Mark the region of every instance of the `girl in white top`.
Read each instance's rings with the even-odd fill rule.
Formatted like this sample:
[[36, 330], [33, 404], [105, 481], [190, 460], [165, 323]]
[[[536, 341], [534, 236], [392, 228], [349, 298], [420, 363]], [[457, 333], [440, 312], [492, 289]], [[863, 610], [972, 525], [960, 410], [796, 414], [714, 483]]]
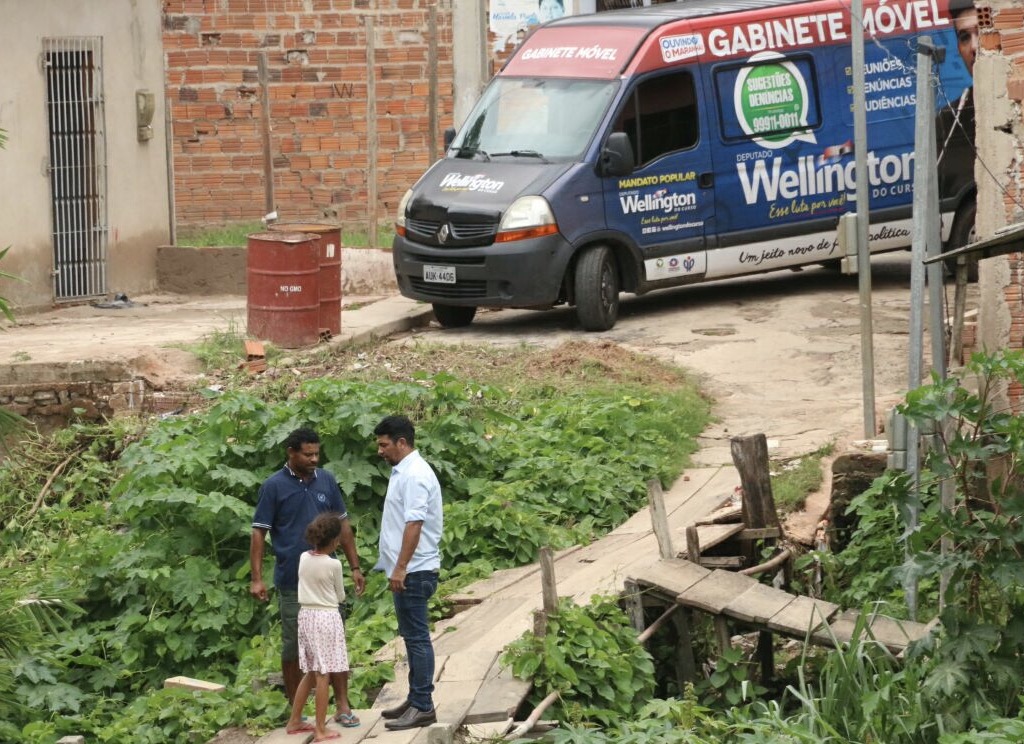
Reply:
[[300, 555], [299, 569], [298, 598], [300, 606], [298, 617], [299, 666], [304, 674], [297, 688], [290, 717], [286, 727], [289, 734], [310, 731], [310, 725], [302, 720], [302, 712], [311, 688], [315, 685], [315, 713], [314, 742], [341, 738], [339, 733], [327, 728], [326, 722], [329, 699], [329, 674], [348, 671], [349, 667], [344, 627], [338, 605], [345, 600], [341, 562], [332, 555], [340, 545], [342, 525], [340, 515], [336, 513], [323, 513], [314, 519], [307, 529], [305, 536], [306, 542], [317, 547]]

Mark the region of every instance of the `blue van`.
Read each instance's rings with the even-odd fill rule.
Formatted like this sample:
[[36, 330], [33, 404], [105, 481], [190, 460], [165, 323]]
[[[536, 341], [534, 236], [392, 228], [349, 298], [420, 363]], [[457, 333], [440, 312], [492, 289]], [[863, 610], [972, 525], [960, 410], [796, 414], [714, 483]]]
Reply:
[[[437, 320], [446, 328], [470, 324], [478, 307], [548, 308], [563, 303], [573, 304], [584, 330], [609, 330], [617, 320], [620, 291], [643, 293], [659, 288], [839, 260], [836, 224], [843, 213], [855, 211], [850, 11], [843, 0], [688, 0], [678, 3], [559, 19], [534, 30], [491, 82], [442, 158], [405, 194], [399, 206], [392, 258], [403, 295], [432, 303]], [[865, 0], [864, 13], [871, 223], [868, 243], [873, 253], [910, 247], [916, 92], [916, 37], [926, 35], [950, 52], [936, 67], [940, 205], [947, 248], [965, 245], [975, 222], [972, 69], [977, 23], [944, 0]]]

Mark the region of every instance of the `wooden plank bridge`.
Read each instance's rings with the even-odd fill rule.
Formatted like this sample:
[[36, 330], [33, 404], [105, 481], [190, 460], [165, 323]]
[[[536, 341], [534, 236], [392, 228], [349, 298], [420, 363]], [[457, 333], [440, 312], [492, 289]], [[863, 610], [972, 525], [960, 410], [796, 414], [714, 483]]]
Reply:
[[[681, 678], [695, 676], [688, 631], [690, 613], [703, 612], [712, 616], [720, 648], [730, 644], [730, 622], [759, 632], [758, 654], [764, 669], [771, 669], [771, 632], [823, 645], [849, 643], [859, 622], [867, 625], [868, 634], [896, 654], [928, 631], [925, 625], [874, 615], [861, 621], [856, 611], [840, 612], [839, 606], [765, 586], [752, 576], [715, 567], [742, 567], [752, 554], [755, 541], [780, 535], [773, 502], [769, 510], [744, 502], [743, 515], [750, 524], [730, 522], [740, 510], [731, 500], [741, 480], [744, 492], [763, 491], [763, 485], [744, 472], [743, 455], [734, 451], [736, 466], [688, 470], [664, 495], [656, 483], [650, 490], [650, 506], [593, 544], [557, 552], [545, 568], [538, 564], [500, 571], [447, 599], [463, 611], [436, 624], [433, 636], [436, 656], [435, 699], [439, 723], [455, 727], [464, 724], [496, 724], [499, 731], [508, 726], [529, 691], [530, 683], [517, 680], [499, 666], [498, 657], [506, 645], [534, 628], [535, 615], [561, 597], [572, 597], [577, 603], [586, 604], [593, 595], [626, 592], [627, 604], [638, 632], [645, 628], [644, 606], [668, 606], [663, 618], [671, 615], [678, 631]], [[357, 711], [363, 725], [342, 731], [344, 744], [381, 740], [389, 744], [423, 744], [450, 741], [450, 734], [431, 728], [395, 732], [386, 730], [379, 711], [404, 701], [407, 691], [407, 669], [400, 642], [392, 642], [377, 655], [378, 660], [395, 662], [395, 681], [384, 686], [371, 709]], [[304, 742], [313, 738], [308, 734], [288, 736], [282, 728], [262, 738], [261, 744]], [[745, 543], [748, 556], [704, 556], [732, 542]], [[752, 575], [770, 564], [741, 569]], [[687, 551], [677, 551], [672, 545], [687, 545]]]

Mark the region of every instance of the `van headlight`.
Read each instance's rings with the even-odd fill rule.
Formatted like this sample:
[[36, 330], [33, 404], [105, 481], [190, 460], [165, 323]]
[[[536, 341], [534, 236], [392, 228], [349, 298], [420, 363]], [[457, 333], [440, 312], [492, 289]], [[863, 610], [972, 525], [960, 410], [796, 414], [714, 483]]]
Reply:
[[508, 209], [501, 220], [495, 240], [496, 243], [509, 242], [540, 237], [557, 233], [558, 229], [554, 216], [548, 203], [542, 196], [521, 196]]
[[405, 237], [406, 233], [406, 211], [408, 204], [412, 197], [413, 193], [413, 189], [408, 189], [400, 200], [397, 210], [397, 214], [395, 224], [396, 233], [400, 236]]

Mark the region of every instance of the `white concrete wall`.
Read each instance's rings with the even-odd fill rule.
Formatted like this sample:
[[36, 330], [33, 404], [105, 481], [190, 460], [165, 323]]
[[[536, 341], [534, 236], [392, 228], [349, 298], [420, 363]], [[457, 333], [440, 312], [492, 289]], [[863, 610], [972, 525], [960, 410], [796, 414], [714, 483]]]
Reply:
[[[134, 293], [155, 289], [156, 246], [169, 242], [168, 186], [164, 118], [164, 69], [161, 33], [161, 3], [147, 0], [0, 0], [0, 67], [6, 72], [0, 90], [0, 128], [7, 129], [7, 148], [0, 151], [0, 246], [13, 246], [0, 268], [25, 278], [24, 284], [0, 279], [0, 294], [24, 309], [50, 305], [54, 298], [51, 277], [53, 262], [50, 184], [44, 170], [48, 154], [48, 128], [46, 106], [46, 80], [40, 64], [44, 37], [101, 37], [107, 162], [108, 292]], [[154, 94], [156, 107], [151, 141], [138, 143], [136, 135], [135, 92], [146, 88]]]

